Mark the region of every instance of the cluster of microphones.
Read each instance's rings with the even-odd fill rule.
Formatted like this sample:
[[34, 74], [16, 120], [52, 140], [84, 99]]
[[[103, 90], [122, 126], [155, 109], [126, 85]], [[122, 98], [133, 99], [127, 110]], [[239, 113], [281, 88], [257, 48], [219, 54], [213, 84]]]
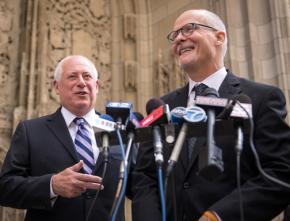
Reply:
[[[172, 107], [171, 112], [168, 104], [164, 103], [161, 99], [155, 98], [149, 100], [146, 105], [147, 116], [145, 118], [140, 112], [133, 112], [133, 105], [128, 102], [108, 102], [106, 106], [106, 114], [101, 115], [96, 121], [94, 125], [94, 130], [97, 137], [101, 137], [104, 159], [108, 159], [109, 147], [113, 145], [120, 145], [123, 159], [120, 166], [119, 177], [119, 181], [115, 198], [110, 215], [112, 221], [114, 221], [121, 202], [125, 194], [126, 185], [131, 161], [130, 153], [134, 142], [139, 144], [143, 142], [154, 147], [154, 155], [158, 173], [159, 185], [163, 220], [166, 220], [166, 212], [165, 199], [168, 179], [177, 162], [186, 140], [195, 137], [206, 137], [206, 145], [199, 154], [199, 175], [209, 180], [213, 180], [223, 173], [224, 167], [222, 156], [222, 149], [216, 145], [214, 137], [217, 135], [234, 135], [236, 138], [236, 148], [237, 155], [241, 153], [243, 144], [243, 138], [245, 130], [245, 123], [247, 119], [251, 119], [252, 111], [251, 101], [249, 97], [243, 94], [236, 95], [230, 99], [220, 98], [218, 92], [212, 88], [207, 88], [201, 95], [196, 97], [193, 105], [188, 107]], [[165, 175], [165, 183], [163, 180], [163, 166], [164, 161], [163, 150], [163, 145], [166, 144], [174, 145], [167, 164]], [[128, 144], [123, 148], [123, 140]]]
[[[216, 146], [214, 139], [215, 135], [219, 134], [223, 135], [229, 133], [237, 136], [237, 143], [241, 143], [242, 136], [238, 133], [243, 126], [244, 120], [251, 117], [251, 100], [247, 95], [241, 94], [235, 96], [230, 99], [224, 98], [220, 98], [217, 91], [212, 88], [207, 88], [201, 96], [197, 96], [193, 105], [188, 107], [175, 107], [170, 111], [169, 106], [160, 99], [156, 98], [151, 99], [147, 102], [146, 107], [147, 116], [143, 117], [141, 113], [132, 111], [133, 105], [127, 102], [108, 102], [106, 106], [106, 115], [102, 115], [96, 122], [95, 133], [103, 137], [103, 146], [106, 146], [118, 144], [115, 133], [117, 127], [121, 132], [124, 140], [138, 143], [152, 141], [154, 148], [155, 160], [157, 164], [163, 164], [163, 155], [162, 150], [164, 142], [175, 145], [170, 156], [166, 173], [170, 174], [174, 166], [178, 159], [184, 143], [187, 138], [203, 136], [207, 138], [207, 145], [201, 153], [199, 162], [199, 168], [200, 174], [206, 178], [211, 179], [223, 172], [222, 150]], [[238, 148], [242, 149], [241, 144]]]
[[[262, 168], [252, 140], [253, 132], [252, 106], [250, 98], [244, 94], [238, 94], [230, 98], [221, 98], [216, 90], [212, 88], [206, 88], [200, 96], [196, 96], [193, 105], [186, 107], [179, 106], [171, 108], [160, 99], [156, 98], [151, 99], [147, 102], [146, 107], [147, 116], [143, 117], [141, 113], [132, 111], [133, 105], [127, 102], [109, 102], [106, 106], [106, 114], [101, 116], [96, 120], [94, 128], [96, 136], [101, 136], [102, 140], [102, 148], [108, 150], [111, 145], [121, 145], [124, 139], [127, 143], [126, 148], [123, 148], [123, 160], [121, 164], [117, 194], [111, 212], [112, 221], [114, 221], [121, 201], [124, 198], [127, 179], [130, 166], [130, 153], [133, 143], [139, 144], [143, 142], [144, 145], [152, 145], [154, 150], [154, 155], [157, 168], [158, 179], [162, 216], [162, 220], [166, 221], [166, 206], [165, 200], [168, 181], [181, 152], [189, 144], [187, 141], [192, 138], [202, 137], [206, 138], [206, 144], [198, 153], [198, 175], [210, 181], [215, 179], [224, 172], [223, 154], [222, 149], [215, 144], [215, 136], [230, 136], [235, 138], [235, 146], [233, 147], [236, 152], [237, 159], [240, 158], [243, 147], [244, 135], [248, 136], [250, 145], [256, 160], [259, 171], [268, 179], [284, 187], [290, 188], [290, 185], [267, 174]], [[165, 172], [165, 176], [163, 176], [164, 163], [163, 148], [164, 144], [169, 144], [173, 147], [168, 160]]]

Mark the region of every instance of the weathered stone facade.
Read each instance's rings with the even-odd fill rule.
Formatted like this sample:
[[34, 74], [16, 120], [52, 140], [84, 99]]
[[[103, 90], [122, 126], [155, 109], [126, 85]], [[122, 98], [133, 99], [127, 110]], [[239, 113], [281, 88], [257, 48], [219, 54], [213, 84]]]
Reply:
[[[184, 84], [186, 77], [181, 70], [170, 52], [170, 46], [165, 37], [172, 28], [173, 21], [182, 11], [192, 8], [205, 8], [214, 11], [224, 19], [228, 30], [229, 40], [228, 54], [226, 58], [226, 66], [239, 75], [257, 81], [276, 85], [282, 89], [286, 95], [288, 111], [290, 108], [290, 96], [289, 92], [290, 78], [290, 0], [137, 0], [4, 0], [0, 0], [0, 168], [7, 151], [13, 131], [20, 120], [32, 118], [53, 112], [59, 105], [57, 97], [51, 87], [54, 68], [58, 60], [69, 54], [83, 54], [94, 61], [99, 72], [101, 83], [101, 87], [96, 108], [103, 111], [106, 101], [132, 101], [136, 111], [144, 112], [144, 106], [149, 98], [163, 94]], [[23, 211], [0, 207], [0, 220], [6, 221], [23, 220]]]

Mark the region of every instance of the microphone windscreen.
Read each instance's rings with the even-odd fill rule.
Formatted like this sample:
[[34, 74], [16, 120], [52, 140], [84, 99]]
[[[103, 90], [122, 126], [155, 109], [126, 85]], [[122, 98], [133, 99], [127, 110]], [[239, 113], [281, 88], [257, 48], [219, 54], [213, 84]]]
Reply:
[[114, 120], [110, 115], [106, 114], [102, 114], [101, 113], [100, 118], [110, 121], [114, 122]]
[[146, 105], [146, 112], [148, 116], [153, 110], [154, 110], [163, 105], [164, 105], [164, 102], [159, 98], [153, 98], [149, 100]]
[[240, 103], [244, 103], [251, 104], [252, 102], [251, 103], [251, 98], [245, 94], [239, 94], [234, 96], [233, 96], [232, 100], [239, 101]]
[[171, 109], [170, 115], [170, 119], [172, 123], [175, 123], [182, 124], [184, 120], [184, 118], [183, 118], [186, 114], [186, 108], [184, 107], [178, 106], [180, 107], [175, 107], [172, 111]]
[[137, 119], [139, 122], [144, 119], [144, 116], [139, 112], [135, 112], [131, 113], [134, 114], [134, 115]]
[[201, 96], [214, 97], [219, 97], [219, 94], [217, 90], [213, 88], [207, 87], [209, 88], [207, 88], [202, 92]]

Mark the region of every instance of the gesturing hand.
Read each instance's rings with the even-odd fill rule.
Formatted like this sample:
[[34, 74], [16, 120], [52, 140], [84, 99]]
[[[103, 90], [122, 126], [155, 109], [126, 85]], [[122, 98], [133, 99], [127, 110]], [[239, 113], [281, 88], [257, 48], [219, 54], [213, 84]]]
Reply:
[[81, 161], [76, 164], [70, 167], [69, 167], [55, 175], [52, 176], [52, 185], [53, 191], [54, 193], [63, 197], [70, 198], [76, 197], [80, 195], [88, 189], [94, 189], [96, 190], [103, 189], [103, 188], [102, 184], [101, 186], [102, 178], [94, 175], [87, 174], [83, 174], [79, 172], [83, 166], [83, 161]]

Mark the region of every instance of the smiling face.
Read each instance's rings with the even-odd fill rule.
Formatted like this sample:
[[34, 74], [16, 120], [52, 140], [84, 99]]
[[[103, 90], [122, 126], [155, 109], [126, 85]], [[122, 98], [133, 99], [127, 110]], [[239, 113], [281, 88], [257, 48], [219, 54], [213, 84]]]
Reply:
[[77, 116], [82, 116], [89, 112], [94, 106], [96, 101], [98, 90], [98, 83], [97, 77], [94, 73], [92, 69], [92, 65], [85, 57], [79, 56], [71, 56], [63, 62], [61, 68], [61, 72], [59, 78], [54, 81], [54, 87], [56, 91], [60, 98], [61, 105]]
[[218, 30], [215, 24], [211, 24], [210, 20], [202, 11], [196, 10], [191, 10], [185, 12], [177, 18], [173, 30], [177, 30], [184, 27], [190, 23], [194, 23], [206, 25], [215, 28], [213, 29], [201, 26], [197, 26], [195, 30], [188, 36], [184, 36], [180, 32], [172, 44], [172, 49], [179, 63], [184, 70], [193, 80], [197, 81], [201, 81], [209, 75], [213, 73], [223, 66], [223, 52], [222, 45], [225, 34], [224, 32]]

